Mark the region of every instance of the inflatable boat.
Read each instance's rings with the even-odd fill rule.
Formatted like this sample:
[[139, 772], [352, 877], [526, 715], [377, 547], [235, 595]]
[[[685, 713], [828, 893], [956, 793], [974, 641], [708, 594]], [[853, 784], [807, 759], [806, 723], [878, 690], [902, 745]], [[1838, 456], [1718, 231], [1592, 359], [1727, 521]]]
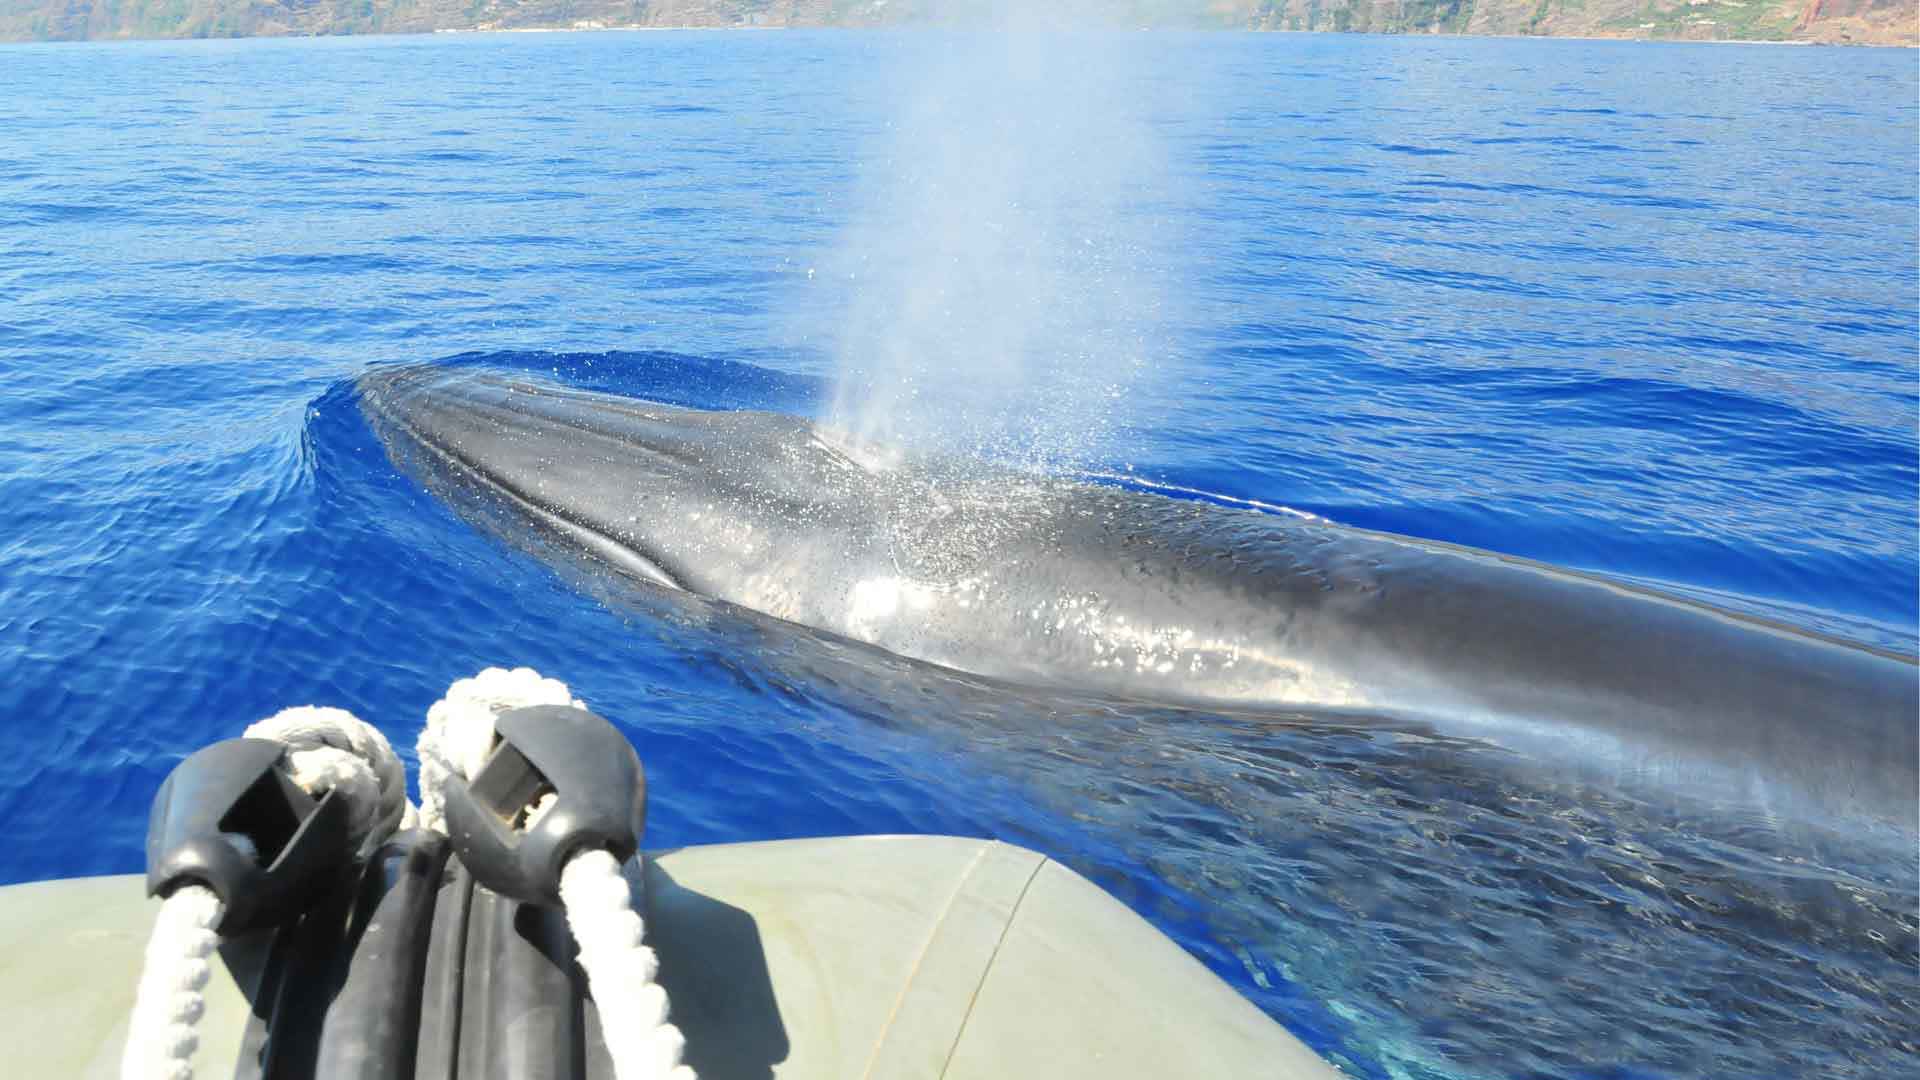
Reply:
[[[619, 818], [644, 805], [644, 783], [624, 735], [582, 709], [502, 711], [481, 768], [446, 799], [447, 830], [400, 828], [355, 857], [328, 862], [313, 853], [340, 849], [334, 791], [311, 796], [290, 781], [290, 747], [262, 738], [229, 739], [185, 760], [155, 799], [147, 873], [0, 887], [0, 1036], [10, 1077], [193, 1075], [204, 1077], [607, 1078], [653, 1075], [608, 1049], [631, 1023], [574, 937], [578, 914], [533, 879], [561, 858], [540, 837], [595, 834], [594, 802]], [[672, 1076], [790, 1080], [1199, 1077], [1323, 1080], [1340, 1074], [1144, 920], [1075, 872], [1032, 851], [988, 840], [929, 836], [873, 836], [712, 845], [625, 856], [651, 977], [677, 1031]], [[145, 968], [161, 962], [160, 900], [191, 886], [220, 893], [193, 1006], [170, 1006], [193, 1028], [157, 1073], [123, 1052]], [[504, 806], [556, 796], [559, 803], [534, 822]]]
[[[691, 1066], [707, 1079], [1000, 1078], [1258, 1077], [1315, 1080], [1338, 1074], [1156, 929], [1077, 874], [1029, 850], [975, 839], [899, 835], [716, 845], [660, 853], [646, 861], [647, 926]], [[369, 883], [371, 909], [345, 930], [335, 960], [340, 989], [301, 1006], [264, 996], [261, 940], [227, 944], [209, 985], [196, 1076], [610, 1077], [598, 1015], [567, 955], [564, 933], [547, 912], [504, 901], [451, 865], [424, 905], [406, 868], [419, 852], [390, 844]], [[137, 874], [16, 885], [0, 889], [0, 949], [10, 976], [0, 983], [0, 1043], [8, 1047], [8, 1075], [20, 1077], [111, 1077], [116, 1072], [153, 909]], [[391, 1040], [397, 1056], [378, 1062], [354, 1058], [351, 1071], [321, 1070], [322, 1059], [345, 1063], [336, 1042], [368, 1043], [344, 1008], [387, 957], [371, 954], [368, 923], [395, 915], [431, 921], [418, 996], [383, 1019], [414, 1028]], [[263, 1059], [262, 1050], [280, 1037], [301, 1042], [300, 1053]]]

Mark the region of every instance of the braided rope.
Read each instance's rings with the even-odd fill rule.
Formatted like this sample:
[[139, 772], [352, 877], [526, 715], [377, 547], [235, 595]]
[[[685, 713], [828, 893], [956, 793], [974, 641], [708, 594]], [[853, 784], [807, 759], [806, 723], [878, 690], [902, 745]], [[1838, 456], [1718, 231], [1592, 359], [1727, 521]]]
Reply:
[[585, 708], [583, 701], [573, 698], [565, 683], [543, 677], [530, 668], [507, 669], [487, 668], [471, 678], [455, 681], [445, 696], [431, 706], [415, 748], [420, 767], [420, 827], [446, 833], [443, 789], [455, 777], [464, 779], [480, 772], [492, 748], [494, 735], [493, 716], [511, 709], [541, 704]]
[[307, 706], [286, 709], [247, 728], [243, 737], [275, 740], [287, 746], [291, 780], [315, 798], [330, 790], [338, 790], [351, 809], [349, 832], [361, 839], [358, 854], [362, 859], [376, 850], [397, 829], [417, 827], [419, 814], [406, 798], [406, 769], [385, 736], [372, 726], [339, 708]]
[[121, 1065], [122, 1080], [192, 1080], [191, 1060], [199, 1045], [196, 1025], [205, 1009], [202, 992], [210, 976], [210, 957], [219, 940], [212, 928], [219, 920], [223, 905], [213, 891], [196, 885], [179, 888], [163, 902], [148, 944]]
[[[668, 1020], [670, 1006], [666, 992], [655, 980], [658, 967], [657, 954], [643, 943], [644, 923], [634, 909], [631, 884], [612, 854], [603, 850], [586, 850], [570, 858], [561, 873], [560, 891], [570, 930], [579, 945], [579, 958], [602, 1018], [602, 1031], [619, 1080], [695, 1080], [695, 1071], [680, 1062], [686, 1045], [683, 1034]], [[631, 865], [638, 876], [638, 855]]]

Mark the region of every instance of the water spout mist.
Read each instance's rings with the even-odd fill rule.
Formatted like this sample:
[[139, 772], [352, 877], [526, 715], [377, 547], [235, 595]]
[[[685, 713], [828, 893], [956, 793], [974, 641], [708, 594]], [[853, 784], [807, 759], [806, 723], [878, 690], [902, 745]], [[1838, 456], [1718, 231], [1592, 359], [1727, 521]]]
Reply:
[[1083, 464], [1108, 454], [1130, 398], [1148, 368], [1169, 291], [1162, 196], [1167, 171], [1138, 98], [1133, 38], [1112, 32], [1069, 31], [998, 15], [991, 29], [943, 30], [916, 35], [892, 81], [891, 119], [870, 148], [853, 215], [836, 248], [820, 261], [813, 300], [832, 322], [814, 332], [838, 360], [837, 387], [827, 422], [857, 442], [929, 447], [1052, 468]]

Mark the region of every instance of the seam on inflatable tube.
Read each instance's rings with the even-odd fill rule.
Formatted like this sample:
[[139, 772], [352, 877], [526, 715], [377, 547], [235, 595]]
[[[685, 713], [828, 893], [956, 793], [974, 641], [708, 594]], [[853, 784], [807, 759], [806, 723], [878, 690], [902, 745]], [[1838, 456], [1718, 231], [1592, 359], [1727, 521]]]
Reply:
[[956, 901], [993, 844], [988, 842], [981, 844], [954, 886], [928, 931], [901, 986], [881, 1028], [876, 1035], [866, 1064], [861, 1074], [862, 1080], [870, 1080], [892, 1028], [929, 952], [945, 925]]
[[954, 1037], [943, 1058], [940, 1076], [944, 1080], [958, 1047], [964, 1038], [965, 1031], [981, 991], [997, 960], [998, 955], [1033, 883], [1042, 869], [1052, 861], [1044, 856], [1037, 860], [1022, 887], [1019, 894], [1010, 910], [992, 950], [969, 997]]

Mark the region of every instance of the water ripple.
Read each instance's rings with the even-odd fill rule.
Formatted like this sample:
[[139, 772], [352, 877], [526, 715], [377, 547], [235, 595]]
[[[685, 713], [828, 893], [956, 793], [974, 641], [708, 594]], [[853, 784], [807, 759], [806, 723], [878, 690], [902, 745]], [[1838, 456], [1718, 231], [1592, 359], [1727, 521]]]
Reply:
[[[351, 706], [405, 745], [446, 683], [489, 663], [528, 663], [559, 676], [628, 728], [649, 764], [653, 845], [892, 830], [991, 835], [1049, 851], [1115, 892], [1319, 1049], [1362, 1077], [1891, 1077], [1916, 1070], [1915, 864], [1911, 839], [1793, 827], [1746, 808], [1655, 796], [1631, 777], [1558, 776], [1488, 747], [1352, 716], [1214, 716], [988, 687], [700, 605], [662, 609], [593, 594], [477, 534], [394, 472], [343, 388], [370, 363], [457, 357], [689, 405], [813, 410], [833, 357], [808, 330], [845, 295], [812, 271], [850, 220], [892, 108], [874, 64], [929, 39], [796, 34], [530, 35], [0, 48], [0, 375], [0, 626], [2, 881], [137, 868], [150, 793], [182, 755], [286, 704]], [[1176, 181], [1133, 210], [1177, 238], [1152, 370], [1134, 382], [1110, 482], [1464, 543], [1643, 582], [1909, 653], [1916, 645], [1920, 404], [1914, 390], [1916, 188], [1916, 72], [1895, 52], [1310, 36], [1159, 38], [1134, 95]]]

